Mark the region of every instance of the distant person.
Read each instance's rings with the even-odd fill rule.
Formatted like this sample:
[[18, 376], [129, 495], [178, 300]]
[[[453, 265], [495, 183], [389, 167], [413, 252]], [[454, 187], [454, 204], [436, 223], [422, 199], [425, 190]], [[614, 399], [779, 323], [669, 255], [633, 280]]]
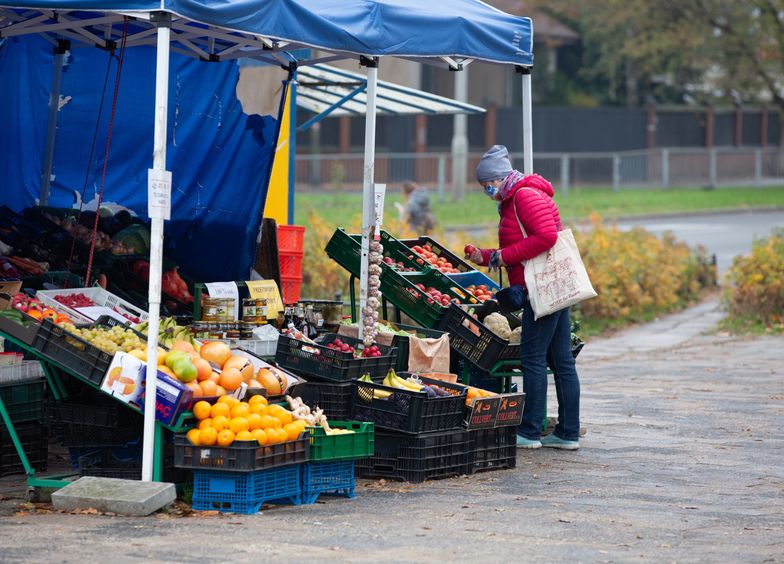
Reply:
[[[561, 225], [559, 210], [553, 199], [554, 192], [551, 183], [537, 174], [524, 174], [512, 168], [506, 147], [496, 144], [484, 154], [476, 168], [476, 177], [483, 191], [498, 207], [500, 218], [498, 234], [499, 249], [482, 249], [467, 245], [466, 250], [469, 260], [479, 265], [506, 268], [510, 286], [519, 286], [523, 311], [520, 349], [524, 389], [526, 396], [522, 421], [518, 428], [517, 447], [530, 449], [545, 447], [572, 450], [579, 449], [579, 421], [580, 385], [571, 348], [571, 326], [568, 307], [536, 320], [526, 293], [523, 261], [533, 258], [552, 247], [556, 242]], [[558, 402], [558, 418], [554, 433], [541, 437], [547, 397], [547, 364], [553, 369]]]
[[434, 215], [430, 207], [430, 197], [427, 189], [409, 181], [404, 183], [403, 188], [403, 192], [405, 200], [405, 204], [395, 203], [400, 215], [400, 219], [408, 224], [410, 228], [418, 234], [425, 235], [433, 231], [437, 223]]

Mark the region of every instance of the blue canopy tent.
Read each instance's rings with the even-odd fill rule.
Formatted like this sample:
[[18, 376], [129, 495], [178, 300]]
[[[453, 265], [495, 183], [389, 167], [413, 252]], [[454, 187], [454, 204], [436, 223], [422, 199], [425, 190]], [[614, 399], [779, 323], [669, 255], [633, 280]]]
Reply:
[[[5, 3], [0, 0], [0, 40], [21, 35], [37, 34], [54, 45], [62, 39], [109, 49], [119, 42], [125, 26], [127, 46], [156, 45], [156, 65], [153, 167], [149, 172], [148, 193], [155, 200], [147, 203], [152, 222], [148, 364], [156, 367], [164, 217], [170, 197], [172, 179], [166, 168], [170, 51], [213, 63], [247, 56], [280, 65], [294, 72], [298, 66], [344, 58], [358, 58], [367, 69], [367, 106], [365, 136], [362, 274], [360, 300], [363, 311], [367, 296], [368, 241], [373, 217], [376, 94], [378, 57], [391, 56], [414, 59], [458, 71], [474, 60], [513, 65], [523, 78], [523, 110], [524, 171], [532, 172], [530, 68], [533, 64], [531, 19], [508, 15], [478, 0], [460, 0], [428, 5], [418, 0], [279, 0], [264, 2], [253, 0], [220, 1], [216, 0], [36, 0]], [[143, 479], [151, 481], [156, 377], [151, 372], [147, 382]], [[306, 46], [331, 53], [317, 60], [298, 60], [286, 52]], [[51, 99], [58, 100], [58, 72], [55, 68]], [[50, 106], [50, 125], [57, 113], [56, 102]], [[62, 57], [55, 57], [55, 65], [62, 65]]]

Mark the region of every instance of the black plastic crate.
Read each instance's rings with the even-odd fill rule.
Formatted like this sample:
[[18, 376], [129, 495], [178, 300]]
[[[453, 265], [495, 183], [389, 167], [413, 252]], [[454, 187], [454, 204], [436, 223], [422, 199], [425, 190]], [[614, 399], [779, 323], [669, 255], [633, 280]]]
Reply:
[[438, 325], [439, 329], [450, 333], [450, 347], [480, 368], [487, 370], [491, 369], [498, 359], [504, 348], [508, 345], [508, 341], [498, 336], [462, 307], [452, 304]]
[[60, 444], [70, 447], [92, 447], [121, 445], [140, 437], [143, 431], [143, 419], [139, 414], [119, 404], [113, 401], [111, 402], [102, 401], [86, 404], [68, 401], [52, 402], [47, 406], [47, 417], [51, 427]]
[[377, 345], [382, 356], [371, 358], [354, 358], [352, 354], [331, 349], [326, 346], [338, 338], [344, 342], [355, 347], [362, 343], [359, 339], [333, 334], [325, 334], [319, 345], [309, 344], [283, 335], [279, 336], [275, 360], [278, 365], [297, 374], [306, 375], [313, 378], [338, 382], [349, 382], [368, 373], [373, 380], [381, 380], [390, 369], [394, 367], [397, 359], [397, 348]]
[[[78, 468], [80, 476], [87, 476], [136, 480], [140, 480], [142, 475], [142, 462], [141, 453], [126, 457], [120, 457], [110, 448], [101, 448], [78, 457]], [[185, 481], [187, 471], [176, 469], [173, 465], [174, 461], [170, 447], [164, 456], [163, 465], [163, 482], [181, 483]]]
[[[398, 348], [398, 356], [395, 368], [397, 372], [403, 372], [408, 371], [409, 353], [409, 340], [408, 336], [394, 335], [391, 345]], [[446, 333], [438, 330], [400, 324], [395, 323], [394, 328], [405, 331], [420, 338], [439, 338]]]
[[322, 409], [326, 417], [330, 420], [346, 420], [351, 419], [351, 409], [354, 390], [353, 384], [349, 382], [345, 383], [307, 382], [301, 389], [299, 393], [299, 397], [305, 404], [314, 409], [318, 407]]
[[[48, 444], [46, 427], [42, 423], [36, 422], [15, 424], [14, 427], [19, 440], [30, 464], [36, 471], [45, 471], [47, 467], [48, 453]], [[26, 472], [8, 431], [3, 424], [0, 428], [0, 476], [22, 473]]]
[[373, 457], [355, 460], [355, 471], [357, 476], [367, 478], [376, 478], [397, 479], [418, 483], [431, 479], [444, 478], [465, 474], [471, 462], [471, 443], [468, 431], [462, 430], [414, 435], [409, 435], [377, 430], [375, 437], [375, 453]]
[[43, 354], [42, 355], [95, 384], [100, 386], [112, 360], [113, 356], [99, 349], [88, 342], [66, 331], [63, 327], [56, 325], [49, 320], [43, 320], [34, 342], [34, 348]]
[[471, 455], [467, 473], [472, 474], [479, 471], [516, 468], [516, 426], [507, 426], [469, 431], [471, 450]]
[[0, 382], [0, 396], [12, 422], [19, 423], [31, 421], [42, 422], [44, 418], [45, 378], [36, 378], [31, 380]]
[[[423, 383], [434, 384], [453, 395], [429, 398], [426, 393], [389, 387], [379, 384], [355, 381], [355, 392], [353, 397], [352, 416], [355, 420], [374, 422], [377, 427], [408, 433], [434, 432], [458, 428], [463, 424], [465, 401], [467, 392], [465, 387], [427, 378], [421, 378]], [[392, 392], [386, 399], [375, 398], [373, 393], [377, 391]]]
[[228, 471], [245, 471], [262, 470], [296, 464], [309, 460], [310, 444], [310, 434], [306, 431], [297, 440], [273, 445], [260, 446], [256, 441], [244, 441], [236, 442], [226, 447], [212, 446], [195, 446], [183, 435], [174, 435], [174, 465], [179, 468], [198, 469], [210, 469]]

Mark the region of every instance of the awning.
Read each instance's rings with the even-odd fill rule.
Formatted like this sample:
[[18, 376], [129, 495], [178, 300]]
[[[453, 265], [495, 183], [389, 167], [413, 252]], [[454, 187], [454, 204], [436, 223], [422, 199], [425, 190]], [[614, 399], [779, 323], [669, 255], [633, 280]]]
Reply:
[[[367, 80], [366, 75], [326, 65], [303, 66], [298, 70], [297, 85], [297, 107], [318, 114], [313, 118], [303, 124], [297, 129], [304, 130], [314, 123], [328, 116], [358, 116], [365, 115], [367, 106]], [[424, 114], [429, 115], [452, 114], [478, 114], [486, 111], [481, 107], [385, 81], [378, 81], [376, 109], [378, 115], [405, 115]]]

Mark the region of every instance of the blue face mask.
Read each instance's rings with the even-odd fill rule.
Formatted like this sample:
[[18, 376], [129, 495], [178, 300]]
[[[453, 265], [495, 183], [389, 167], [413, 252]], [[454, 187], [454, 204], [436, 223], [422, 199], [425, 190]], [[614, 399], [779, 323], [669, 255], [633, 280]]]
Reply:
[[495, 200], [500, 190], [500, 186], [496, 186], [489, 183], [483, 187], [484, 193], [490, 198]]

